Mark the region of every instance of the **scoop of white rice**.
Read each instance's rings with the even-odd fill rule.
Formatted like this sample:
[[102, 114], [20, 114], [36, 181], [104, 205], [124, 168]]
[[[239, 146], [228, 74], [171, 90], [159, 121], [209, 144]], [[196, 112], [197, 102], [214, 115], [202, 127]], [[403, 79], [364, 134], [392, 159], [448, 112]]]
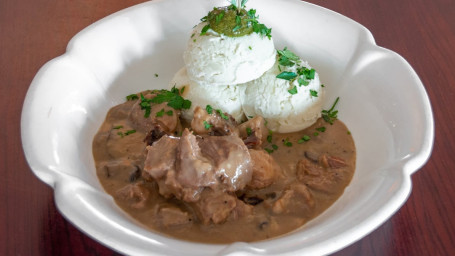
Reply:
[[193, 117], [194, 109], [199, 106], [205, 109], [208, 104], [214, 109], [219, 109], [233, 116], [233, 117], [237, 122], [241, 122], [244, 118], [243, 110], [241, 105], [240, 98], [241, 91], [239, 91], [245, 87], [240, 87], [237, 85], [214, 85], [200, 84], [190, 80], [187, 73], [187, 69], [184, 67], [179, 70], [174, 76], [170, 84], [171, 87], [175, 86], [177, 88], [185, 87], [182, 96], [192, 102], [190, 109], [182, 111], [182, 115], [187, 121], [191, 121]]
[[184, 60], [188, 75], [191, 80], [202, 85], [220, 85], [244, 83], [255, 79], [259, 77], [272, 67], [275, 61], [276, 51], [274, 47], [273, 39], [254, 33], [239, 37], [229, 37], [209, 29], [206, 34], [200, 36], [203, 26], [208, 23], [203, 22], [194, 28], [192, 35], [188, 42], [187, 47], [184, 53]]
[[[241, 103], [245, 114], [249, 119], [259, 114], [266, 119], [268, 128], [276, 132], [285, 133], [297, 131], [304, 129], [312, 125], [321, 115], [324, 93], [324, 89], [321, 85], [318, 74], [315, 72], [314, 79], [308, 80], [309, 85], [299, 85], [298, 79], [291, 81], [278, 78], [276, 76], [284, 71], [297, 73], [297, 64], [292, 67], [279, 66], [278, 60], [274, 66], [259, 78], [250, 82], [240, 85], [243, 87], [241, 97]], [[300, 67], [304, 67], [311, 69], [310, 65], [301, 59]], [[297, 91], [292, 95], [289, 91], [293, 92], [293, 89]]]

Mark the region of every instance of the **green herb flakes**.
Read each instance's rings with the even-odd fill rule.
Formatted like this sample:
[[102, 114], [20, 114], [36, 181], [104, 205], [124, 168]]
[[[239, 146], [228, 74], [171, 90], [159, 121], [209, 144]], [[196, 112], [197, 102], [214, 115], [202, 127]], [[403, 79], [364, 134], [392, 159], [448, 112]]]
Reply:
[[265, 151], [270, 154], [274, 152], [274, 150], [273, 149], [265, 148], [264, 149]]
[[211, 105], [207, 105], [206, 108], [206, 110], [208, 114], [212, 114], [213, 113], [213, 109]]
[[297, 74], [294, 72], [282, 71], [284, 72], [282, 72], [275, 77], [277, 78], [287, 80], [289, 81], [297, 77]]
[[333, 123], [337, 118], [338, 110], [335, 110], [335, 108], [339, 100], [339, 97], [337, 97], [331, 108], [328, 110], [322, 110], [321, 113], [322, 118], [327, 122], [332, 125]]
[[246, 130], [247, 136], [250, 136], [253, 132], [251, 128], [249, 127], [247, 127]]
[[164, 114], [164, 109], [162, 109], [156, 113], [156, 117], [162, 117]]
[[298, 142], [298, 144], [301, 144], [310, 140], [311, 139], [310, 136], [306, 135], [304, 135]]
[[283, 140], [283, 144], [288, 147], [292, 147], [293, 143], [292, 145], [292, 142], [289, 141], [289, 138], [285, 138], [287, 139]]
[[129, 101], [139, 99], [138, 95], [136, 94], [132, 94], [127, 96], [126, 95], [126, 100]]
[[206, 121], [203, 121], [204, 127], [207, 131], [208, 130], [213, 126]]
[[295, 85], [292, 89], [288, 90], [289, 93], [293, 95], [298, 93], [297, 88]]
[[315, 129], [320, 132], [325, 132], [326, 131], [326, 127], [322, 126], [324, 127], [319, 127]]
[[131, 134], [136, 133], [136, 130], [129, 130], [124, 133], [126, 137], [127, 136]]
[[228, 120], [229, 120], [229, 117], [224, 114], [220, 109], [216, 109], [216, 111], [223, 119]]
[[310, 89], [310, 95], [313, 97], [318, 97], [318, 92], [315, 90]]
[[210, 28], [210, 25], [208, 24], [204, 26], [201, 31], [200, 35], [205, 35]]

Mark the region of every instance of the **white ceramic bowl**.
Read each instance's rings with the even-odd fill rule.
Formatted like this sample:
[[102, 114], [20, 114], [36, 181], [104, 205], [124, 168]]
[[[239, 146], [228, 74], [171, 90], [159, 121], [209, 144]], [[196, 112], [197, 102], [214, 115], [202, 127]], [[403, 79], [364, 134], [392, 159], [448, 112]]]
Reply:
[[357, 168], [353, 180], [340, 199], [324, 213], [295, 232], [269, 241], [220, 245], [199, 244], [171, 239], [148, 230], [124, 213], [104, 191], [96, 177], [91, 148], [92, 140], [109, 108], [124, 101], [126, 95], [146, 89], [166, 87], [175, 72], [183, 66], [182, 54], [192, 27], [214, 6], [226, 5], [226, 1], [200, 0], [193, 1], [167, 0], [149, 2], [121, 11], [99, 21], [80, 32], [70, 41], [66, 53], [43, 66], [34, 79], [26, 96], [22, 116], [22, 137], [25, 154], [33, 172], [43, 181], [54, 188], [56, 204], [61, 213], [78, 228], [100, 242], [120, 252], [133, 255], [234, 255], [255, 254], [268, 255], [302, 253], [311, 255], [331, 253], [344, 247], [368, 234], [391, 216], [405, 201], [411, 190], [411, 174], [420, 168], [430, 156], [434, 134], [433, 117], [428, 97], [420, 80], [408, 63], [399, 55], [376, 45], [370, 32], [358, 23], [331, 11], [311, 4], [294, 0], [258, 0], [249, 2], [248, 7], [257, 9], [262, 22], [273, 28], [272, 32], [277, 48], [287, 46], [315, 67], [327, 88], [326, 107], [330, 106], [336, 97], [340, 95], [339, 118], [346, 123], [353, 135], [358, 152]]

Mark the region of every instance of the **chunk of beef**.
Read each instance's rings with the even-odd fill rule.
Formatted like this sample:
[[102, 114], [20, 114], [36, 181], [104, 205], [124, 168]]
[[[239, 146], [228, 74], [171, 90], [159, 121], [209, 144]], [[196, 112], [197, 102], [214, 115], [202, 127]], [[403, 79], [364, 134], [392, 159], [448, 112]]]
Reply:
[[278, 172], [280, 172], [280, 168], [271, 155], [267, 153], [263, 150], [250, 149], [249, 152], [251, 157], [252, 163], [252, 177], [251, 181], [247, 184], [248, 188], [257, 189], [265, 188], [273, 183], [275, 179]]
[[110, 161], [106, 163], [103, 164], [106, 177], [116, 179], [116, 180], [131, 181], [131, 176], [135, 176], [139, 172], [140, 174], [140, 170], [139, 167], [135, 165], [128, 160], [122, 159], [121, 159], [117, 161]]
[[247, 148], [239, 137], [235, 135], [231, 135], [229, 136], [211, 136], [199, 137], [198, 141], [201, 148], [202, 154], [212, 161], [217, 179], [223, 186], [224, 190], [233, 192], [242, 189], [250, 182], [252, 175], [251, 162], [251, 158]]
[[245, 144], [249, 149], [253, 148], [260, 149], [262, 145], [266, 141], [269, 131], [265, 125], [265, 119], [261, 116], [257, 116], [243, 123], [238, 126], [239, 135], [243, 140]]
[[181, 210], [181, 209], [174, 206], [167, 206], [159, 209], [158, 214], [158, 218], [160, 222], [161, 225], [167, 228], [172, 227], [181, 227], [185, 225], [191, 224], [193, 221], [193, 217], [188, 212]]
[[191, 126], [193, 130], [196, 134], [203, 135], [207, 134], [217, 136], [221, 136], [234, 134], [238, 134], [238, 131], [236, 127], [236, 122], [233, 117], [226, 113], [222, 113], [223, 117], [217, 110], [213, 110], [212, 114], [208, 114], [207, 111], [198, 106], [194, 110], [194, 116], [192, 121]]
[[159, 140], [152, 144], [152, 146], [147, 146], [147, 156], [144, 165], [144, 170], [142, 176], [147, 180], [151, 180], [152, 178], [156, 180], [160, 179], [170, 170], [175, 169], [175, 162], [176, 158], [177, 148], [179, 144], [179, 138], [169, 136], [165, 135]]
[[125, 202], [131, 207], [137, 209], [141, 209], [145, 207], [147, 201], [150, 196], [150, 191], [144, 186], [142, 182], [138, 182], [136, 183], [127, 185], [124, 187], [118, 190], [115, 194], [115, 198], [118, 200]]
[[346, 169], [342, 168], [347, 166], [344, 160], [340, 158], [327, 155], [323, 153], [319, 158], [317, 162], [313, 161], [309, 161], [308, 159], [303, 159], [298, 162], [296, 168], [297, 176], [298, 180], [302, 182], [309, 187], [316, 190], [327, 193], [334, 193], [338, 190], [340, 186], [345, 186], [344, 182], [350, 179], [346, 179], [346, 175], [345, 170]]
[[247, 183], [251, 180], [252, 173], [251, 166], [251, 159], [248, 151], [246, 147], [238, 136], [217, 136], [197, 137], [191, 133], [188, 129], [185, 129], [181, 137], [172, 138], [168, 136], [164, 136], [158, 141], [147, 148], [148, 152], [143, 174], [145, 179], [155, 179], [159, 186], [160, 194], [166, 197], [173, 195], [179, 199], [189, 202], [194, 202], [198, 200], [201, 192], [204, 188], [211, 188], [215, 190], [228, 191], [235, 191], [244, 188]]
[[[134, 104], [128, 117], [135, 129], [139, 130], [145, 133], [147, 133], [154, 129], [155, 125], [159, 125], [163, 132], [167, 134], [173, 134], [177, 130], [180, 125], [180, 111], [173, 108], [167, 105], [167, 101], [159, 104], [152, 104], [149, 115], [150, 116], [146, 117], [146, 110], [141, 108], [141, 100], [136, 100], [138, 101]], [[156, 94], [145, 94], [144, 97], [150, 99], [156, 96]]]
[[274, 214], [301, 213], [306, 211], [314, 207], [314, 201], [313, 196], [311, 192], [305, 185], [301, 184], [293, 184], [290, 188], [284, 191], [280, 198], [275, 201], [272, 207], [272, 211]]
[[149, 132], [147, 134], [144, 140], [145, 143], [149, 146], [151, 145], [165, 135], [166, 135], [166, 133], [162, 127], [158, 124], [153, 124], [153, 126]]
[[194, 208], [200, 220], [205, 224], [213, 223], [218, 224], [223, 223], [230, 215], [237, 205], [237, 201], [236, 197], [224, 192], [218, 192], [208, 189], [207, 188], [201, 196], [200, 200], [194, 204]]
[[185, 129], [180, 139], [180, 143], [177, 151], [176, 174], [176, 180], [184, 190], [184, 197], [188, 201], [192, 201], [197, 200], [198, 195], [204, 187], [213, 186], [217, 183], [214, 171], [214, 167], [209, 159], [202, 155], [201, 150], [196, 139], [196, 136], [191, 133], [188, 129]]

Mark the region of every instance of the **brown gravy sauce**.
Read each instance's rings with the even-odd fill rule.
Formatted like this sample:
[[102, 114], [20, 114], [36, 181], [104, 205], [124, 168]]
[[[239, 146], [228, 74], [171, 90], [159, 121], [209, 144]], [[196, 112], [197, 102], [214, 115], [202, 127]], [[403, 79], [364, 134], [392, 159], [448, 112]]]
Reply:
[[[153, 181], [147, 181], [142, 176], [146, 154], [146, 146], [144, 142], [147, 132], [137, 128], [128, 117], [132, 108], [136, 101], [128, 101], [110, 109], [93, 142], [93, 153], [96, 165], [97, 175], [106, 192], [113, 196], [117, 204], [126, 212], [140, 223], [157, 232], [180, 239], [208, 243], [229, 243], [237, 241], [249, 242], [272, 238], [295, 230], [324, 211], [341, 196], [345, 188], [350, 182], [355, 170], [356, 153], [353, 139], [345, 125], [337, 119], [332, 126], [320, 118], [314, 125], [300, 132], [285, 134], [274, 133], [271, 141], [266, 141], [261, 147], [273, 150], [272, 145], [279, 147], [269, 154], [280, 167], [271, 185], [258, 189], [245, 188], [235, 193], [244, 208], [248, 207], [248, 212], [232, 211], [227, 219], [219, 224], [209, 223], [203, 224], [189, 204], [173, 198], [166, 199], [158, 193], [158, 185]], [[181, 212], [176, 212], [171, 209], [185, 209], [187, 213], [182, 219]], [[305, 135], [311, 138], [307, 141], [297, 143]], [[315, 128], [326, 127], [324, 132]], [[286, 146], [284, 142], [289, 142], [293, 145]], [[136, 183], [138, 187], [131, 188]]]

